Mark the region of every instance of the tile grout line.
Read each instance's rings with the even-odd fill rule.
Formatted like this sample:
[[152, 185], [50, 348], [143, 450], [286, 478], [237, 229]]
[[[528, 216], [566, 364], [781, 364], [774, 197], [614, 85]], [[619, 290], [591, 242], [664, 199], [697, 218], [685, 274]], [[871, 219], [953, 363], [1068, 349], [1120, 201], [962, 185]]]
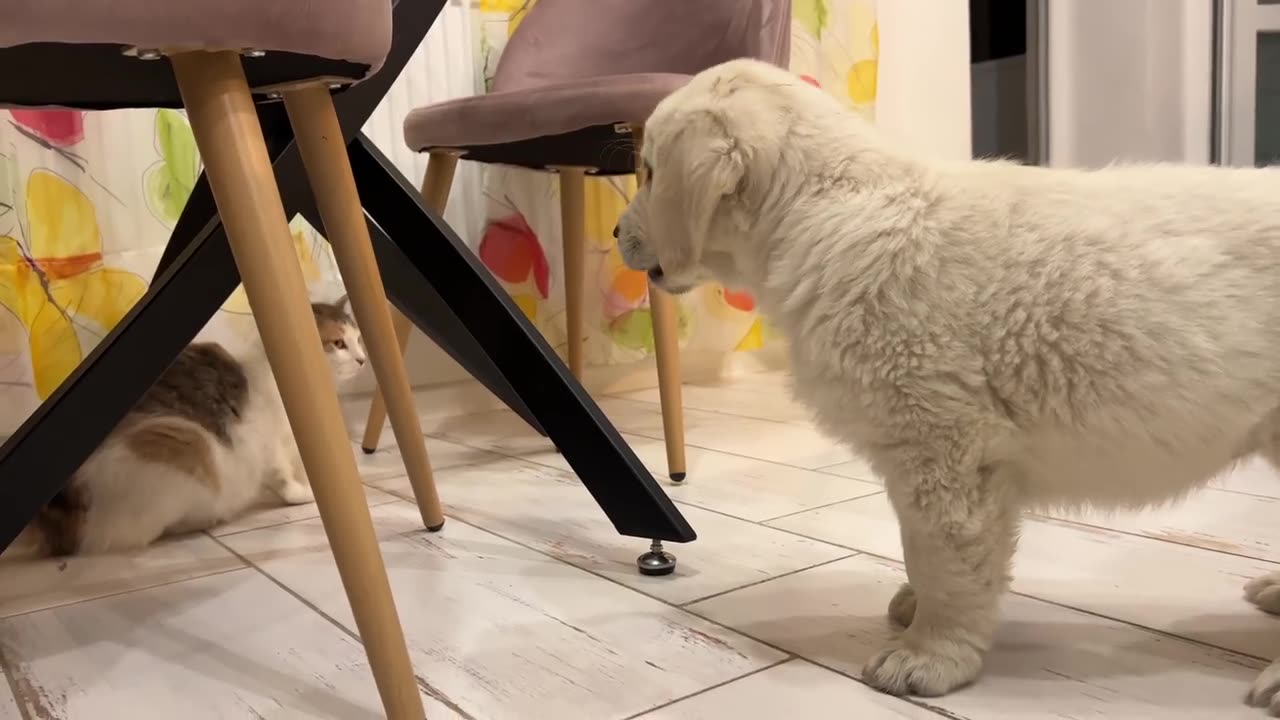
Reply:
[[1240, 490], [1209, 485], [1200, 489], [1197, 494], [1204, 490], [1212, 490], [1231, 494], [1239, 496], [1276, 501], [1280, 501], [1280, 497], [1273, 495], [1268, 495]]
[[1090, 528], [1140, 539], [1194, 549], [1206, 552], [1273, 564], [1280, 564], [1280, 561], [1239, 552], [1227, 551], [1163, 537], [1149, 535], [1141, 532], [1117, 529], [1078, 520], [1059, 518], [1037, 514], [1027, 514], [1026, 517], [1032, 520], [1058, 525], [1081, 528]]
[[[815, 468], [781, 462], [709, 447], [688, 441], [687, 434], [684, 445], [706, 451], [719, 453], [724, 455], [768, 463], [796, 469], [814, 472], [821, 472]], [[650, 434], [645, 431], [618, 428], [615, 423], [615, 428], [619, 433], [635, 435], [650, 440], [665, 442], [660, 431], [655, 431]], [[846, 477], [830, 473], [821, 473], [834, 477]], [[858, 480], [855, 478], [845, 478], [851, 480]], [[833, 465], [826, 465], [825, 468]], [[864, 480], [860, 482], [870, 482]], [[843, 463], [834, 463], [838, 465]]]
[[[498, 458], [515, 461], [555, 471], [580, 482], [577, 476], [572, 470], [550, 462], [543, 462], [525, 455], [520, 455], [490, 447], [470, 444], [454, 436], [426, 435], [429, 437], [492, 454], [496, 458], [484, 459], [438, 468], [444, 470], [463, 468], [473, 468]], [[843, 503], [884, 494], [883, 486], [879, 489], [777, 516], [760, 519], [742, 517], [692, 501], [668, 495], [673, 503], [694, 508], [744, 522], [759, 525], [769, 529], [782, 530], [766, 524], [774, 521], [811, 511], [823, 509]], [[822, 471], [695, 445], [688, 445], [707, 452], [808, 472], [820, 472]], [[362, 479], [362, 484], [385, 493], [395, 495], [390, 490], [371, 483], [385, 482], [405, 477], [404, 472], [370, 480]], [[828, 476], [868, 484], [877, 484], [865, 480], [827, 473], [821, 473]], [[631, 434], [652, 440], [661, 440], [630, 431], [618, 430], [619, 434]], [[668, 488], [683, 487], [686, 483], [666, 485], [659, 482], [665, 493]], [[408, 500], [397, 495], [399, 500]], [[286, 524], [294, 521], [287, 521], [278, 524]], [[223, 535], [229, 536], [243, 531]], [[654, 473], [646, 467], [646, 472]], [[548, 454], [540, 452], [538, 455]]]
[[[682, 409], [708, 414], [733, 417], [751, 420], [757, 420], [777, 425], [800, 426], [807, 426], [807, 423], [741, 414], [723, 410], [698, 407], [687, 405], [682, 405]], [[633, 404], [639, 404], [649, 406], [660, 406], [661, 402], [624, 397], [617, 394], [603, 394], [602, 398]]]
[[[681, 409], [705, 413], [766, 422], [776, 424], [806, 427], [809, 423], [799, 421], [778, 419], [753, 415], [744, 415], [728, 411], [695, 406], [684, 404]], [[647, 405], [660, 407], [661, 403], [657, 401], [644, 400], [613, 394], [607, 394], [600, 397], [631, 403], [643, 403]]]
[[[319, 516], [317, 507], [317, 514], [274, 522], [263, 525], [215, 534], [209, 530], [201, 531], [207, 536], [214, 539], [236, 536], [245, 533], [275, 528], [303, 521], [317, 519]], [[391, 499], [367, 503], [367, 507], [371, 508], [397, 501], [402, 499], [380, 488], [370, 484], [370, 482], [379, 482], [393, 480], [408, 476], [406, 473], [368, 481], [361, 479], [362, 487], [372, 489], [391, 497]], [[287, 507], [302, 507], [300, 506], [283, 506]], [[310, 505], [315, 506], [314, 501]]]
[[[262, 576], [301, 603], [307, 608], [356, 642], [367, 653], [367, 651], [358, 633], [350, 629], [267, 571], [217, 538], [211, 538], [216, 542]], [[465, 720], [476, 720], [476, 718], [459, 706], [441, 691], [433, 686], [415, 672], [415, 680], [420, 689], [459, 715]], [[396, 607], [398, 623], [400, 608]], [[381, 554], [381, 540], [379, 539], [379, 553]], [[397, 496], [397, 501], [405, 502]], [[306, 520], [314, 520], [317, 518], [306, 518]], [[406, 635], [406, 646], [409, 641]]]
[[[1164, 637], [1231, 654], [1240, 657], [1252, 659], [1267, 663], [1271, 663], [1269, 659], [1193, 638], [1175, 634], [1161, 629], [1142, 625], [1136, 622], [1110, 616], [1094, 611], [1073, 606], [1065, 603], [1010, 589], [1007, 593], [1123, 625]], [[811, 540], [854, 551], [860, 555], [892, 563], [896, 566], [905, 569], [903, 561], [888, 556], [865, 550], [861, 550], [845, 544], [824, 540], [785, 528], [775, 527], [777, 530]]]
[[859, 684], [879, 694], [896, 699], [924, 710], [951, 720], [970, 720], [967, 716], [961, 715], [941, 707], [931, 705], [922, 698], [913, 696], [904, 696], [890, 695], [870, 686], [860, 677], [816, 659], [809, 658], [798, 654], [797, 659], [807, 662]]
[[[629, 716], [623, 720], [641, 720], [646, 715], [719, 688], [792, 662], [805, 662], [828, 671], [874, 691], [950, 720], [970, 720], [965, 716], [959, 715], [943, 708], [930, 705], [917, 697], [889, 695], [873, 688], [860, 678], [815, 660], [793, 653], [788, 653], [791, 657], [779, 661], [771, 665], [752, 671], [732, 680], [725, 681], [683, 697], [646, 710], [636, 715]], [[759, 642], [760, 640], [739, 631], [744, 636]], [[713, 622], [704, 616], [692, 613], [698, 617]]]
[[768, 525], [770, 523], [811, 512], [827, 509], [844, 503], [868, 498], [885, 494], [885, 490], [881, 489], [866, 494], [834, 501], [817, 506], [784, 514], [778, 516], [755, 521], [756, 523], [772, 529], [779, 529]]
[[762, 584], [789, 577], [796, 574], [823, 567], [830, 564], [856, 557], [862, 553], [854, 551], [849, 554], [812, 564], [808, 566], [787, 571], [771, 577], [754, 581], [744, 585], [723, 590], [675, 605], [685, 610], [691, 605], [712, 600], [736, 592], [758, 586]]
[[[797, 470], [820, 473], [829, 477], [836, 477], [850, 481], [876, 485], [881, 485], [878, 482], [824, 472], [820, 469], [812, 468], [756, 457], [691, 443], [686, 441], [685, 445], [707, 452]], [[567, 472], [563, 466], [542, 462], [529, 457], [489, 446], [478, 445], [457, 436], [440, 434], [428, 434], [428, 437], [485, 452], [504, 458], [519, 460], [544, 467], [548, 467]], [[614, 425], [615, 430], [621, 435], [633, 435], [646, 440], [665, 442], [664, 438], [647, 435], [642, 432], [620, 428]], [[449, 466], [443, 469], [471, 466], [482, 464], [485, 460], [476, 461]], [[554, 451], [554, 445], [545, 451], [538, 451], [539, 456]], [[844, 463], [837, 463], [823, 467], [833, 467]], [[646, 470], [652, 475], [653, 471], [646, 466]]]
[[645, 716], [728, 685], [781, 666], [785, 664], [796, 660], [798, 656], [790, 655], [772, 663], [753, 670], [736, 677], [716, 683], [696, 691], [659, 704], [625, 717], [621, 720], [639, 720]]
[[81, 599], [58, 603], [42, 607], [0, 616], [0, 622], [23, 617], [42, 612], [85, 604], [136, 593], [144, 592], [182, 583], [200, 580], [249, 569], [245, 564], [237, 567], [227, 568], [123, 590]]

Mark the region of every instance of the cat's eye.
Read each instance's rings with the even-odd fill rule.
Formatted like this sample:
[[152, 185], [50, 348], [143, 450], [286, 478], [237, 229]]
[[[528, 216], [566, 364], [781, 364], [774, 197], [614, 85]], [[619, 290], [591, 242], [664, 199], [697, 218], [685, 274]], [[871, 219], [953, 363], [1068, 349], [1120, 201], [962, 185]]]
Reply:
[[341, 350], [345, 350], [347, 347], [346, 341], [342, 339], [338, 339], [333, 342], [333, 346], [337, 349]]
[[645, 176], [644, 180], [646, 184], [653, 182], [653, 174], [654, 176], [652, 165], [646, 161], [644, 164]]

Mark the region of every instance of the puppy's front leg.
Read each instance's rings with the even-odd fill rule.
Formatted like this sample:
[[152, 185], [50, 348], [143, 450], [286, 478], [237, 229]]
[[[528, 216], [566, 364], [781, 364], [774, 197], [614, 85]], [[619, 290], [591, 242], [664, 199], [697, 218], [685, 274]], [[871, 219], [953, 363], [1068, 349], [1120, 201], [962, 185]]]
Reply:
[[[900, 638], [870, 661], [864, 669], [863, 678], [874, 687], [893, 694], [941, 695], [976, 679], [996, 625], [998, 600], [1008, 584], [1009, 563], [1015, 546], [1019, 514], [1010, 494], [994, 477], [966, 464], [934, 458], [912, 458], [900, 464], [901, 472], [886, 476], [887, 490], [899, 518], [909, 582], [890, 605], [890, 615], [896, 622], [909, 625]], [[963, 460], [965, 453], [951, 453], [950, 458]], [[914, 613], [909, 600], [914, 595]]]

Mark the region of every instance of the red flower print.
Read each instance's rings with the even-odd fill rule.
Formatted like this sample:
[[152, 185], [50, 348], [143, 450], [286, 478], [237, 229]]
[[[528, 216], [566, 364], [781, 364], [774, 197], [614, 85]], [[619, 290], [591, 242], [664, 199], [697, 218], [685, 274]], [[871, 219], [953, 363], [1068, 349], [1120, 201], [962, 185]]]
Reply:
[[17, 124], [37, 137], [55, 147], [61, 148], [76, 144], [84, 139], [83, 113], [75, 110], [22, 110], [14, 109], [9, 112]]
[[724, 288], [723, 294], [726, 304], [736, 309], [746, 312], [754, 310], [754, 301], [750, 294], [743, 292], [735, 291]]
[[482, 263], [503, 281], [514, 284], [526, 281], [532, 273], [539, 294], [545, 299], [549, 296], [549, 267], [538, 238], [522, 214], [516, 213], [504, 218], [490, 221], [481, 240], [478, 253]]

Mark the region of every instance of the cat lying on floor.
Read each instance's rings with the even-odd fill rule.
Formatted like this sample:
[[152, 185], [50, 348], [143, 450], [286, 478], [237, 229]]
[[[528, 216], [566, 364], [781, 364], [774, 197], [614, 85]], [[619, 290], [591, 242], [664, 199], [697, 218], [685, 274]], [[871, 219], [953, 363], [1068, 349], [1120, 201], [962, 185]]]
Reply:
[[[59, 492], [0, 557], [7, 559], [116, 552], [145, 547], [163, 536], [209, 529], [263, 503], [305, 504], [314, 500], [275, 382], [260, 344], [238, 359], [216, 343], [191, 343]], [[360, 335], [342, 299], [335, 304], [315, 303], [312, 307], [329, 364], [337, 380], [350, 379], [366, 361]]]

